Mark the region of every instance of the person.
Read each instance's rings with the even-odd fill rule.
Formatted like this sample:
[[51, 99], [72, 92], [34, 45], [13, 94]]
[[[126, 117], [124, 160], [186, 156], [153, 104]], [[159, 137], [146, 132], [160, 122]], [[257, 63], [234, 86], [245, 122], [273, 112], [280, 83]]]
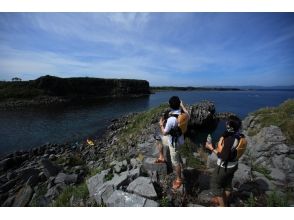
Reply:
[[247, 144], [244, 135], [240, 133], [241, 124], [241, 120], [236, 116], [230, 115], [226, 123], [226, 130], [220, 138], [216, 149], [214, 148], [212, 143], [208, 141], [206, 143], [206, 148], [210, 150], [217, 155], [218, 159], [217, 162], [217, 166], [214, 170], [212, 174], [210, 186], [214, 196], [211, 202], [220, 206], [227, 206], [229, 197], [232, 189], [232, 181], [234, 174], [238, 168], [238, 160], [245, 150]]
[[[182, 184], [181, 169], [182, 162], [181, 157], [179, 151], [180, 146], [184, 143], [184, 137], [183, 133], [186, 131], [189, 118], [189, 114], [183, 103], [178, 96], [172, 96], [169, 100], [169, 105], [171, 109], [168, 113], [169, 114], [165, 113], [165, 119], [161, 116], [159, 123], [161, 134], [161, 141], [157, 141], [157, 146], [159, 150], [159, 156], [155, 163], [165, 163], [166, 161], [164, 157], [163, 151], [163, 147], [168, 147], [170, 152], [171, 160], [172, 164], [175, 168], [176, 172], [176, 178], [173, 182], [172, 189], [176, 189], [180, 188]], [[183, 122], [181, 126], [178, 119], [183, 116]]]

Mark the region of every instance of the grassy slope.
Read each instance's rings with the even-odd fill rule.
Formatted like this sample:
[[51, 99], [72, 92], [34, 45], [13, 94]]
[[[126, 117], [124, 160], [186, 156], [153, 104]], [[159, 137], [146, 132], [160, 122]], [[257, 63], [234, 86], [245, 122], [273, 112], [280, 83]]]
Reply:
[[[266, 127], [271, 125], [275, 125], [281, 128], [282, 132], [283, 132], [287, 139], [288, 143], [293, 144], [294, 144], [294, 99], [289, 99], [277, 107], [269, 108], [265, 108], [261, 109], [254, 113], [253, 114], [254, 116], [258, 116], [258, 118], [257, 122], [260, 123], [261, 127]], [[249, 134], [253, 134], [257, 132], [257, 131], [252, 130]]]

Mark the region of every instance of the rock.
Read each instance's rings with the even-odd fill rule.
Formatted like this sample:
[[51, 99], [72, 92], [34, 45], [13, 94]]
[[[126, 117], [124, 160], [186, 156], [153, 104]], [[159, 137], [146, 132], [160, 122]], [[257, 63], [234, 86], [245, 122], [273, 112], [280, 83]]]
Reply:
[[76, 184], [78, 180], [78, 175], [76, 174], [71, 174], [59, 173], [56, 177], [54, 181], [55, 184], [62, 183], [68, 184], [72, 184], [72, 183]]
[[156, 160], [155, 158], [151, 158], [147, 157], [149, 158], [145, 158], [143, 163], [143, 167], [147, 170], [153, 171], [157, 171], [159, 175], [160, 174], [166, 175], [167, 173], [167, 167], [166, 163], [159, 163], [155, 164], [155, 160]]
[[108, 199], [105, 204], [109, 207], [144, 207], [145, 203], [146, 203], [147, 199], [138, 195], [134, 194], [127, 193], [120, 190], [117, 190], [112, 193], [112, 194]]
[[159, 207], [159, 203], [155, 201], [148, 199], [146, 199], [146, 201], [144, 205], [144, 207]]
[[27, 185], [23, 187], [17, 194], [15, 198], [12, 206], [15, 207], [23, 207], [27, 205], [30, 201], [32, 197], [33, 193], [33, 189], [28, 185]]
[[122, 186], [124, 186], [128, 184], [128, 173], [126, 172], [122, 173], [120, 173], [122, 174], [118, 176], [114, 176], [112, 180], [110, 180], [111, 184], [113, 185], [114, 189], [118, 189]]
[[263, 191], [263, 192], [267, 191], [271, 191], [275, 190], [276, 187], [275, 187], [273, 183], [261, 174], [259, 177], [255, 178], [255, 181], [254, 181], [257, 185], [259, 190]]
[[12, 207], [13, 203], [15, 199], [15, 196], [10, 196], [12, 197], [7, 198], [1, 206], [4, 207]]
[[95, 193], [94, 194], [94, 198], [97, 204], [100, 205], [105, 204], [109, 197], [111, 196], [114, 191], [113, 183], [112, 185], [110, 182], [107, 182], [105, 183], [99, 187]]
[[98, 188], [104, 183], [105, 177], [110, 171], [110, 169], [106, 170], [104, 170], [100, 173], [95, 175], [96, 176], [93, 176], [86, 181], [87, 186], [89, 191], [89, 195], [92, 196], [94, 196], [94, 192], [95, 193], [97, 188]]
[[138, 164], [138, 162], [135, 158], [131, 158], [130, 163], [134, 169], [135, 168], [136, 168]]
[[283, 169], [290, 173], [293, 173], [294, 171], [294, 159], [287, 157], [284, 159], [284, 164]]
[[279, 169], [283, 169], [284, 167], [284, 163], [285, 155], [274, 155], [271, 159], [271, 163], [273, 166], [274, 167]]
[[39, 171], [37, 169], [31, 168], [26, 168], [18, 171], [18, 176], [21, 181], [25, 183], [26, 182], [30, 179], [29, 183], [31, 187], [35, 186], [38, 183], [39, 179]]
[[42, 165], [44, 170], [44, 173], [48, 179], [51, 176], [56, 176], [61, 169], [59, 166], [53, 164], [50, 160], [46, 159], [42, 159], [41, 162]]
[[233, 181], [232, 179], [232, 184], [234, 187], [239, 186], [243, 184], [252, 180], [251, 169], [250, 167], [242, 163], [240, 163], [239, 162], [238, 167], [237, 171], [234, 174]]
[[0, 192], [1, 192], [3, 193], [8, 191], [16, 185], [17, 181], [18, 180], [15, 179], [11, 180], [0, 186]]
[[208, 169], [212, 168], [216, 168], [217, 166], [217, 162], [218, 156], [217, 158], [216, 154], [212, 153], [208, 155], [207, 160], [207, 165], [206, 165]]
[[275, 153], [279, 155], [283, 154], [287, 154], [289, 152], [289, 148], [286, 144], [282, 143], [282, 144], [275, 145]]
[[197, 204], [190, 203], [186, 206], [189, 207], [206, 207], [198, 204]]
[[285, 183], [286, 177], [285, 173], [282, 170], [274, 168], [270, 168], [271, 173], [270, 174], [271, 178], [276, 181], [278, 181], [284, 183]]
[[46, 198], [51, 199], [51, 200], [55, 198], [63, 191], [66, 186], [64, 183], [60, 183], [56, 185], [49, 189], [45, 195]]
[[117, 164], [116, 164], [113, 169], [115, 169], [113, 170], [117, 173], [120, 173], [121, 171], [121, 166], [120, 166]]
[[127, 188], [127, 191], [131, 193], [134, 193], [147, 198], [157, 198], [157, 194], [153, 185], [151, 178], [145, 177], [139, 177], [132, 182], [131, 182]]
[[213, 197], [213, 195], [211, 191], [209, 190], [204, 190], [198, 195], [198, 199], [199, 203], [203, 204], [210, 205], [211, 202], [210, 202]]
[[131, 181], [135, 180], [137, 178], [141, 175], [141, 167], [137, 167], [136, 169], [131, 169], [133, 170], [128, 171], [128, 176]]
[[188, 127], [194, 130], [200, 127], [204, 127], [209, 128], [216, 125], [216, 121], [214, 117], [215, 111], [215, 107], [213, 103], [208, 101], [203, 101], [198, 104], [192, 106], [191, 108], [189, 124]]

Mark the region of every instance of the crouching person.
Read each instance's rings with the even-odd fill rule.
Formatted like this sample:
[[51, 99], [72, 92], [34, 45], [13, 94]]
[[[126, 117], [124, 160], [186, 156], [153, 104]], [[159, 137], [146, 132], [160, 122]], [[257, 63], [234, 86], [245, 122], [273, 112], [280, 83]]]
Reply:
[[241, 127], [241, 121], [238, 117], [234, 116], [230, 116], [226, 123], [226, 130], [221, 137], [219, 141], [216, 150], [213, 146], [211, 142], [206, 142], [206, 148], [210, 150], [217, 155], [218, 159], [217, 162], [217, 166], [213, 172], [210, 185], [212, 191], [215, 196], [212, 200], [212, 203], [217, 204], [220, 206], [228, 206], [228, 201], [230, 194], [232, 190], [232, 181], [234, 174], [238, 168], [238, 159], [242, 156], [245, 151], [247, 143], [243, 134], [240, 134], [239, 131]]

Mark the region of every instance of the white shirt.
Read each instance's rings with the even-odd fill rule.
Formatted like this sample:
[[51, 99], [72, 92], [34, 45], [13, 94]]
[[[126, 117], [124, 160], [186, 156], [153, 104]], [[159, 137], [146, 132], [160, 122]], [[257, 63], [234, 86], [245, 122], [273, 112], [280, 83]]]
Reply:
[[[178, 126], [177, 118], [172, 116], [168, 118], [166, 125], [164, 129], [165, 134], [166, 133], [170, 133], [169, 132], [171, 129], [176, 127], [177, 126]], [[183, 134], [178, 138], [177, 142], [177, 146], [179, 146], [183, 144], [184, 144], [184, 138]], [[171, 111], [171, 114], [177, 114], [179, 115], [181, 113], [180, 110], [174, 110], [176, 111]], [[172, 139], [171, 135], [168, 135], [169, 139], [167, 140], [169, 140], [169, 144], [172, 144]]]

